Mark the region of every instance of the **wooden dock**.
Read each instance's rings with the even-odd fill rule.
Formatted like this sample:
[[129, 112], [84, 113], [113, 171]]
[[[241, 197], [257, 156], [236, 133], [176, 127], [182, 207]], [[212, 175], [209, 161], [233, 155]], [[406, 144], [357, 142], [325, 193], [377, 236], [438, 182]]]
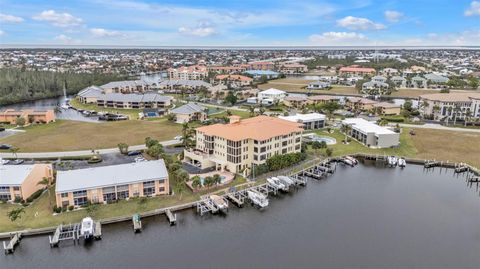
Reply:
[[170, 224], [171, 225], [175, 225], [177, 221], [177, 219], [176, 214], [173, 214], [170, 209], [166, 209], [165, 212], [165, 214]]
[[244, 203], [245, 198], [244, 194], [237, 192], [230, 192], [230, 193], [225, 194], [226, 198], [230, 199], [233, 203], [239, 207], [242, 207]]
[[49, 236], [49, 242], [51, 247], [58, 247], [59, 243], [63, 241], [72, 240], [73, 240], [74, 243], [79, 241], [80, 235], [81, 224], [80, 223], [76, 223], [76, 224], [63, 225], [59, 225], [56, 229], [53, 235], [54, 236]]
[[98, 221], [96, 222], [94, 222], [94, 228], [95, 226], [94, 231], [93, 238], [97, 240], [100, 240], [102, 236], [102, 227], [100, 222]]
[[7, 244], [4, 240], [3, 243], [4, 250], [6, 255], [11, 253], [13, 254], [17, 245], [20, 243], [22, 236], [22, 234], [20, 233], [16, 233], [12, 235], [11, 236], [11, 237]]

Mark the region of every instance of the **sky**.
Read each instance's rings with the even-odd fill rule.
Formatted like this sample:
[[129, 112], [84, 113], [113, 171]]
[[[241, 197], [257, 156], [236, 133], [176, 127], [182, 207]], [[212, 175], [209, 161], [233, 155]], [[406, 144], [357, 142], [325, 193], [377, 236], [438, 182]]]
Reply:
[[0, 0], [0, 45], [16, 44], [21, 45], [67, 45], [140, 46], [374, 46], [480, 46], [480, 0], [308, 0], [209, 0], [203, 1], [169, 0], [165, 1], [143, 0]]

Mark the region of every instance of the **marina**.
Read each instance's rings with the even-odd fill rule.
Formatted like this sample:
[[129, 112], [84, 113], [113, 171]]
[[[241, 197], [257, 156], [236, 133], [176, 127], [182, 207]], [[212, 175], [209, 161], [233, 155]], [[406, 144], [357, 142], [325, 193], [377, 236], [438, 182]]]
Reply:
[[[263, 210], [257, 210], [258, 206], [251, 206], [248, 194], [243, 198], [243, 208], [229, 207], [228, 214], [223, 214], [218, 217], [208, 214], [200, 215], [194, 210], [177, 211], [177, 227], [171, 230], [169, 219], [161, 216], [142, 217], [143, 232], [135, 235], [131, 231], [131, 221], [102, 226], [102, 240], [91, 244], [62, 244], [61, 252], [44, 247], [49, 240], [45, 236], [27, 237], [17, 247], [14, 255], [0, 256], [0, 263], [8, 268], [32, 268], [33, 264], [46, 267], [67, 260], [71, 262], [70, 268], [83, 268], [82, 261], [90, 255], [96, 256], [90, 263], [91, 267], [118, 268], [129, 266], [156, 267], [160, 259], [164, 265], [183, 268], [192, 266], [242, 268], [274, 267], [281, 263], [283, 268], [311, 268], [317, 266], [332, 268], [384, 268], [384, 264], [393, 260], [392, 253], [396, 253], [398, 265], [410, 265], [417, 268], [476, 268], [479, 262], [478, 253], [480, 242], [475, 235], [480, 218], [478, 214], [479, 192], [475, 183], [471, 186], [461, 183], [476, 177], [467, 173], [455, 175], [454, 169], [423, 170], [423, 166], [409, 165], [402, 169], [384, 169], [384, 164], [370, 160], [361, 161], [356, 167], [337, 165], [335, 173], [320, 181], [315, 180], [309, 183], [307, 188], [300, 188], [296, 191], [274, 195], [271, 189], [268, 194], [269, 205]], [[240, 196], [246, 189], [225, 193], [226, 197], [234, 204], [232, 197], [242, 204]], [[303, 249], [277, 255], [280, 244], [288, 239], [290, 249]], [[188, 252], [202, 251], [196, 259], [184, 259], [178, 254], [180, 250]], [[140, 262], [121, 255], [127, 252], [133, 255], [142, 253], [146, 256]], [[249, 191], [264, 195], [268, 189], [262, 186]], [[209, 238], [209, 250], [201, 248], [205, 237]], [[462, 213], [462, 230], [456, 227], [460, 214], [459, 209]], [[345, 251], [354, 253], [348, 261], [342, 257]], [[272, 255], [278, 258], [273, 260], [264, 258]], [[437, 259], [424, 259], [433, 254]], [[280, 232], [294, 229], [295, 233]], [[307, 262], [305, 255], [311, 257]]]

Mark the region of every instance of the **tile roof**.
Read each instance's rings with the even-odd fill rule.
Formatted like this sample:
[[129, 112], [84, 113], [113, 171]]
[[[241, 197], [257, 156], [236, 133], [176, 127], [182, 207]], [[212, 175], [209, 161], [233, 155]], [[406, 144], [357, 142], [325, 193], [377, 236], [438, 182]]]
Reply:
[[423, 99], [434, 101], [449, 102], [469, 102], [473, 99], [480, 100], [480, 92], [451, 92], [449, 93], [437, 93], [420, 95], [420, 98]]
[[170, 111], [172, 112], [170, 113], [179, 114], [187, 114], [187, 115], [195, 113], [204, 112], [205, 110], [205, 108], [195, 103], [189, 103], [174, 109]]

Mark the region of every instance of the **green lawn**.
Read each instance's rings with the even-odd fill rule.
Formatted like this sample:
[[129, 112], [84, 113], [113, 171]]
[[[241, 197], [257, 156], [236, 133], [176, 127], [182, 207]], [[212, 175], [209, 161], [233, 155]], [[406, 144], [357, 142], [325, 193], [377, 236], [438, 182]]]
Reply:
[[132, 120], [113, 122], [94, 123], [63, 120], [58, 120], [54, 123], [39, 125], [33, 125], [25, 128], [26, 132], [0, 139], [0, 143], [10, 144], [19, 148], [21, 152], [37, 152], [83, 150], [110, 148], [116, 147], [118, 143], [126, 143], [130, 145], [134, 145], [143, 144], [145, 137], [151, 137], [161, 141], [170, 140], [181, 133], [181, 124], [170, 122], [165, 118], [152, 121], [140, 120]]
[[[250, 112], [246, 111], [226, 109], [228, 110], [233, 114], [231, 115], [236, 115], [241, 117], [242, 118], [247, 118], [251, 117], [250, 114]], [[225, 111], [220, 113], [214, 114], [209, 116], [209, 118], [217, 118], [228, 117], [227, 112]]]

